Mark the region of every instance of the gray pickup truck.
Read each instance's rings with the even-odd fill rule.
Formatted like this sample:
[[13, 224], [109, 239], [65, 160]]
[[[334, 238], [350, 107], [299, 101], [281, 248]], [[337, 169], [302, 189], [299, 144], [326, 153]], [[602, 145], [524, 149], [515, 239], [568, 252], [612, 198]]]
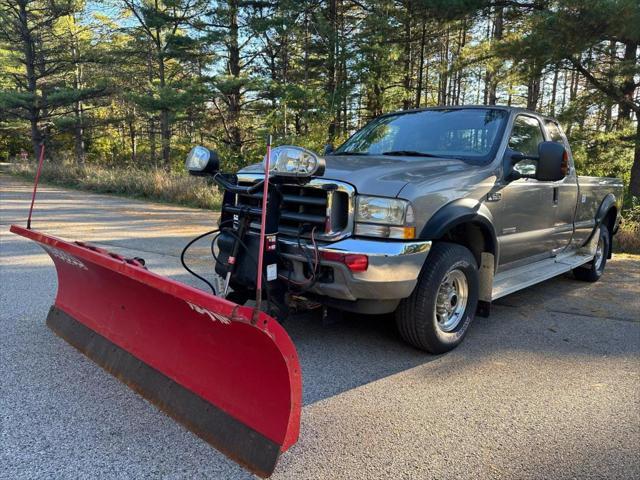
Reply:
[[[305, 229], [304, 246], [300, 242], [300, 224], [313, 225], [313, 245], [320, 253], [320, 272], [308, 294], [326, 305], [342, 310], [376, 314], [394, 312], [401, 337], [414, 346], [435, 353], [449, 351], [462, 341], [475, 314], [488, 315], [493, 300], [571, 270], [578, 280], [598, 281], [612, 252], [612, 237], [616, 232], [620, 217], [623, 186], [619, 179], [577, 176], [568, 140], [555, 120], [527, 110], [506, 107], [466, 106], [430, 108], [392, 113], [374, 119], [333, 152], [329, 147], [324, 155], [326, 166], [323, 174], [302, 185], [294, 182], [283, 185], [285, 202], [280, 215], [278, 244], [282, 255], [292, 263], [286, 280], [303, 283], [307, 277], [309, 228]], [[238, 172], [239, 184], [251, 185], [263, 177], [261, 165], [253, 165]], [[244, 196], [236, 201], [242, 206]]]

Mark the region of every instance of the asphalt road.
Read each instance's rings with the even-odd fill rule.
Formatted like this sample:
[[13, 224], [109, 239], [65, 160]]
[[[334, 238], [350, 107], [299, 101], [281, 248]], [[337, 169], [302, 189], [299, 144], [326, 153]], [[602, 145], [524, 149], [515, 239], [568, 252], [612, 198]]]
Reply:
[[[566, 275], [499, 300], [490, 319], [477, 318], [462, 346], [447, 355], [430, 356], [402, 344], [388, 318], [346, 317], [343, 321], [327, 325], [312, 315], [291, 319], [286, 325], [299, 351], [304, 381], [304, 405], [300, 441], [281, 458], [273, 479], [474, 478], [640, 478], [640, 257], [618, 256], [609, 263], [604, 278], [597, 284], [583, 284]], [[0, 479], [46, 478], [251, 478], [249, 474], [153, 407], [48, 330], [43, 321], [55, 295], [56, 277], [52, 262], [35, 244], [7, 232], [10, 223], [24, 223], [30, 197], [28, 184], [1, 176], [0, 213]], [[178, 254], [187, 240], [213, 226], [214, 213], [42, 186], [34, 217], [34, 228], [69, 239], [81, 239], [125, 254], [143, 256], [152, 270], [184, 281], [193, 282], [180, 268]], [[195, 250], [190, 260], [203, 272], [209, 267], [205, 245]]]

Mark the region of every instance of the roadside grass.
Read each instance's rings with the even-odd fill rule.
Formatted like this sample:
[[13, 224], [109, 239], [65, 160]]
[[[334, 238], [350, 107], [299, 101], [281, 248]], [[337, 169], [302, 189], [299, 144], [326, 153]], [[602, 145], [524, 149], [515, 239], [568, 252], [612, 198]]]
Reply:
[[614, 238], [614, 252], [619, 252], [640, 254], [640, 222], [630, 221], [625, 221], [621, 226]]
[[[44, 163], [40, 179], [44, 183], [100, 193], [106, 193], [206, 209], [219, 209], [221, 204], [221, 195], [217, 187], [211, 185], [204, 179], [158, 169], [108, 168], [92, 165], [83, 167], [68, 163]], [[17, 162], [8, 164], [4, 169], [5, 173], [33, 181], [37, 165], [30, 163]]]

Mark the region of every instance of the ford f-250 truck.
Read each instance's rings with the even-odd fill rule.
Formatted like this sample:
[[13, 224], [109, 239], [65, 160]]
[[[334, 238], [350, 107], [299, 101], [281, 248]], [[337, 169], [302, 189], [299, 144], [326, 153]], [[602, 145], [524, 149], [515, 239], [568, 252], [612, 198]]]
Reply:
[[[278, 266], [280, 278], [292, 285], [307, 285], [305, 295], [336, 309], [375, 314], [394, 312], [400, 335], [413, 346], [435, 353], [449, 351], [461, 342], [476, 313], [487, 316], [493, 300], [571, 270], [578, 280], [598, 281], [612, 252], [612, 238], [619, 225], [623, 187], [619, 179], [577, 176], [568, 142], [556, 120], [527, 110], [504, 107], [468, 106], [419, 109], [388, 114], [373, 120], [333, 152], [329, 147], [324, 156], [324, 172], [303, 183], [280, 181], [283, 202], [278, 215], [278, 254], [288, 263]], [[237, 173], [238, 185], [250, 186], [264, 177], [262, 165], [252, 165]], [[260, 193], [237, 194], [236, 208], [255, 206]], [[318, 254], [317, 267], [309, 258], [310, 248]]]
[[[487, 315], [492, 300], [571, 269], [580, 280], [595, 281], [602, 275], [619, 220], [622, 187], [619, 180], [577, 177], [568, 144], [556, 122], [531, 112], [499, 107], [461, 107], [408, 111], [382, 116], [364, 127], [325, 159], [300, 147], [282, 146], [272, 149], [268, 140], [264, 165], [243, 170], [240, 174], [220, 173], [217, 153], [200, 146], [193, 147], [185, 164], [192, 174], [206, 176], [224, 191], [218, 228], [201, 234], [186, 245], [180, 257], [185, 268], [210, 286], [212, 295], [148, 271], [142, 258], [129, 258], [83, 242], [68, 242], [31, 229], [31, 210], [25, 227], [13, 225], [11, 231], [41, 244], [56, 266], [59, 287], [46, 324], [61, 337], [207, 441], [260, 476], [270, 476], [281, 453], [294, 445], [299, 435], [302, 400], [301, 368], [295, 346], [278, 320], [287, 318], [290, 307], [330, 306], [369, 313], [394, 312], [401, 336], [414, 346], [436, 353], [452, 349], [463, 339], [476, 312]], [[209, 236], [219, 288], [185, 264], [185, 251], [198, 240]], [[253, 298], [257, 301], [253, 308], [239, 305]], [[32, 208], [43, 154], [32, 196]]]

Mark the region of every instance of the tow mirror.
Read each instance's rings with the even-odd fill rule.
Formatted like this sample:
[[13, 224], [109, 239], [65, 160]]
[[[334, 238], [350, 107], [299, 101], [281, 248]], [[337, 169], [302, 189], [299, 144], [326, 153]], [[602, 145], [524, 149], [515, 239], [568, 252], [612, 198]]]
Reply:
[[562, 144], [555, 142], [545, 141], [538, 144], [538, 163], [536, 171], [535, 178], [540, 181], [557, 181], [562, 179], [567, 175], [568, 159], [567, 152]]
[[185, 164], [187, 169], [191, 175], [199, 176], [212, 175], [218, 172], [220, 162], [217, 153], [202, 146], [197, 146], [192, 148], [187, 156]]

